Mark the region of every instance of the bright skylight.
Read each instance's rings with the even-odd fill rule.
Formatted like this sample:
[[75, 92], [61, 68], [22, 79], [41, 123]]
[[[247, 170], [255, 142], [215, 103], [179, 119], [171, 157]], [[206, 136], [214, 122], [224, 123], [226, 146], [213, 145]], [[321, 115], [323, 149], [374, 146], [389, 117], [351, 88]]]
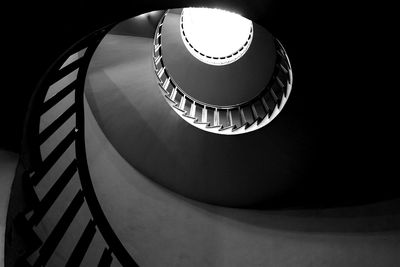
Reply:
[[182, 13], [181, 22], [181, 34], [186, 47], [193, 56], [206, 63], [214, 65], [225, 65], [233, 62], [240, 58], [247, 50], [250, 45], [253, 35], [252, 22], [249, 20], [237, 14], [223, 10], [207, 8], [185, 8]]

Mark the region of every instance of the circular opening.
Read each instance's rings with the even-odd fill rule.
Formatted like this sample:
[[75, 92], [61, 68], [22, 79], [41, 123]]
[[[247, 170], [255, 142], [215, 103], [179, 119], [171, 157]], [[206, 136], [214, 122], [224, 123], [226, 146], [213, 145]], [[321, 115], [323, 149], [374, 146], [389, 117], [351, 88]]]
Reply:
[[193, 56], [205, 63], [213, 65], [224, 65], [229, 64], [237, 60], [245, 54], [250, 45], [253, 38], [253, 26], [251, 21], [235, 13], [219, 9], [205, 8], [184, 8], [181, 15], [181, 36], [186, 47]]

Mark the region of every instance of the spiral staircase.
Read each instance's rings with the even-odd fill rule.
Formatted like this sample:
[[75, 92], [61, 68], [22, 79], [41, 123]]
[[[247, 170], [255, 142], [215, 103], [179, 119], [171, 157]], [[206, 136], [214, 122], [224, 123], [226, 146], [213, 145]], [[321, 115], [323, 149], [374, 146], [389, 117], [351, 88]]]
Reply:
[[193, 98], [182, 89], [170, 74], [166, 65], [163, 59], [162, 31], [164, 20], [168, 13], [167, 11], [160, 21], [157, 27], [154, 38], [154, 68], [159, 80], [159, 85], [167, 100], [177, 113], [184, 119], [195, 126], [211, 132], [222, 134], [235, 134], [249, 132], [259, 128], [269, 123], [279, 112], [285, 104], [288, 98], [292, 87], [293, 77], [291, 66], [285, 50], [279, 41], [275, 38], [275, 44], [278, 57], [276, 61], [276, 67], [268, 84], [264, 90], [258, 95], [254, 96], [252, 100], [240, 104], [229, 106], [219, 106], [208, 104]]
[[[82, 266], [111, 266], [116, 261], [123, 266], [138, 266], [129, 254], [128, 254], [111, 228], [98, 202], [92, 186], [86, 158], [84, 128], [83, 92], [86, 72], [93, 53], [104, 36], [114, 25], [110, 25], [96, 31], [78, 42], [61, 56], [51, 67], [39, 84], [31, 101], [24, 136], [22, 157], [13, 186], [14, 195], [11, 196], [7, 227], [6, 258], [6, 266], [80, 266], [87, 253], [92, 253], [91, 262], [84, 262]], [[65, 242], [76, 242], [72, 245], [69, 257], [51, 261], [52, 257]], [[95, 248], [88, 250], [93, 240], [97, 240]], [[72, 194], [73, 198], [65, 198], [64, 193]], [[45, 217], [50, 211], [52, 218]], [[79, 220], [82, 224], [71, 223]], [[79, 232], [81, 236], [74, 236]]]
[[[6, 240], [6, 266], [138, 266], [136, 259], [141, 257], [128, 249], [121, 241], [121, 236], [117, 235], [98, 198], [92, 180], [86, 146], [88, 142], [85, 132], [85, 110], [88, 106], [84, 94], [85, 84], [90, 63], [95, 52], [103, 38], [117, 24], [112, 24], [98, 30], [80, 40], [57, 59], [39, 83], [31, 100], [25, 126], [22, 153], [13, 185], [7, 221]], [[170, 108], [189, 124], [206, 131], [226, 135], [244, 134], [263, 127], [276, 117], [289, 97], [293, 80], [291, 66], [285, 50], [279, 41], [275, 40], [277, 55], [275, 70], [270, 81], [261, 94], [255, 96], [251, 101], [231, 106], [220, 106], [205, 103], [189, 95], [170, 74], [167, 66], [163, 60], [162, 27], [168, 11], [161, 18], [157, 26], [152, 49], [152, 62], [157, 83]], [[235, 210], [234, 217], [246, 218], [249, 213]], [[228, 214], [231, 210], [221, 208], [220, 214]], [[308, 220], [299, 221], [307, 230]], [[345, 222], [339, 221], [343, 228], [348, 227]], [[63, 251], [63, 255], [58, 254], [59, 249]], [[210, 212], [217, 208], [207, 208]], [[373, 224], [376, 218], [370, 220]]]

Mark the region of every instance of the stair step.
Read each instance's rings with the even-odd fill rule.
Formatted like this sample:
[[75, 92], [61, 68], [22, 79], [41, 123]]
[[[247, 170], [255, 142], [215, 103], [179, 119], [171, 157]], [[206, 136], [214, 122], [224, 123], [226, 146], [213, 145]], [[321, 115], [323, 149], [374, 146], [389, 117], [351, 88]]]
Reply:
[[197, 120], [197, 118], [191, 116], [187, 113], [186, 113], [182, 115], [193, 120]]
[[247, 122], [246, 125], [246, 130], [250, 128], [254, 127], [254, 125], [258, 125], [258, 122], [261, 120], [255, 119], [250, 122]]
[[208, 124], [207, 126], [206, 124], [206, 128], [217, 128], [221, 129], [223, 127], [220, 125], [212, 125]]
[[177, 104], [175, 101], [171, 100], [169, 96], [168, 95], [164, 95], [165, 98], [168, 104], [171, 104], [169, 105], [173, 106]]
[[179, 105], [180, 104], [177, 104], [172, 107], [174, 108], [184, 115], [186, 112], [186, 111], [180, 108]]
[[232, 130], [234, 132], [244, 130], [248, 127], [248, 126], [247, 122], [246, 124], [244, 124], [239, 127], [235, 126]]
[[197, 117], [196, 120], [194, 122], [195, 124], [208, 125], [209, 125], [209, 122], [205, 121], [204, 123], [200, 118], [200, 121]]
[[231, 125], [233, 126], [226, 126], [228, 127], [222, 126], [220, 130], [220, 131], [224, 131], [233, 130], [235, 126]]

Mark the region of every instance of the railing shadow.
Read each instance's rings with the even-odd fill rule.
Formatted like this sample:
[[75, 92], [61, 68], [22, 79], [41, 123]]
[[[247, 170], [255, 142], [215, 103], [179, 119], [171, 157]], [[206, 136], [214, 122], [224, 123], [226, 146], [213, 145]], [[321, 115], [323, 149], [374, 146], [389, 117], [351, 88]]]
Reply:
[[[84, 87], [87, 70], [91, 59], [97, 47], [105, 35], [116, 24], [111, 24], [100, 29], [85, 37], [79, 41], [58, 58], [41, 79], [30, 101], [23, 134], [21, 160], [15, 181], [13, 193], [10, 203], [11, 211], [8, 215], [7, 222], [7, 245], [6, 262], [14, 262], [18, 266], [42, 266], [46, 265], [74, 219], [83, 205], [87, 203], [91, 216], [85, 225], [81, 225], [83, 231], [66, 262], [66, 266], [78, 266], [83, 260], [96, 233], [100, 233], [104, 241], [103, 245], [104, 249], [98, 260], [99, 266], [110, 266], [114, 259], [124, 266], [137, 266], [137, 264], [125, 249], [107, 221], [98, 201], [92, 185], [86, 158], [84, 127]], [[38, 236], [34, 230], [40, 223], [73, 178], [75, 174], [79, 176], [80, 188], [62, 215], [53, 227], [50, 233], [43, 239]], [[59, 177], [54, 178], [55, 182], [42, 198], [38, 197], [35, 187], [39, 185], [46, 174], [50, 172], [71, 146], [74, 146], [75, 154], [71, 162]], [[75, 115], [75, 125], [63, 139], [45, 156], [41, 150], [41, 146], [55, 134]], [[48, 125], [45, 129], [41, 129], [41, 119], [44, 114], [55, 107], [61, 107], [60, 102], [72, 95], [73, 103]], [[67, 77], [76, 78], [70, 83], [62, 82]]]

